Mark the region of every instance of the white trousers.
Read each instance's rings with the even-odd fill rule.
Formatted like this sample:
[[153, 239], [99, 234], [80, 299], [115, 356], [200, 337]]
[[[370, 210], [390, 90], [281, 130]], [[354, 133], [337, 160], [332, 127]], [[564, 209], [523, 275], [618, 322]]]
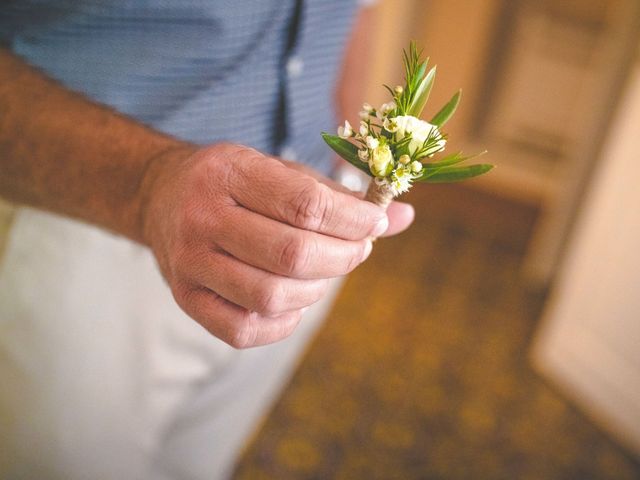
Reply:
[[239, 451], [293, 371], [300, 354], [325, 315], [340, 286], [338, 281], [326, 299], [310, 309], [292, 337], [271, 346], [236, 351], [210, 335], [177, 307], [148, 250], [89, 226], [32, 209], [19, 209], [0, 268], [0, 479], [208, 479], [228, 478]]

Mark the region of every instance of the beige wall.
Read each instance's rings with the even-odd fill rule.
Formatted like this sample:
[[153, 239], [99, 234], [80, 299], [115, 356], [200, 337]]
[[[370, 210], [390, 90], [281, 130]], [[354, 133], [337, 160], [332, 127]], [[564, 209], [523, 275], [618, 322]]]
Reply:
[[487, 64], [488, 46], [501, 0], [383, 0], [376, 8], [376, 37], [372, 38], [376, 59], [368, 82], [367, 93], [370, 102], [376, 104], [387, 100], [386, 91], [380, 86], [384, 83], [393, 84], [402, 83], [401, 51], [414, 39], [424, 50], [424, 54], [430, 57], [430, 65], [438, 65], [436, 83], [427, 107], [426, 116], [440, 108], [459, 88], [463, 88], [463, 100], [455, 117], [447, 126], [452, 138], [459, 138], [467, 132], [472, 118]]
[[539, 333], [533, 358], [539, 370], [552, 379], [605, 428], [611, 431], [640, 456], [640, 323], [640, 298], [637, 293], [640, 282], [640, 219], [637, 208], [640, 203], [640, 191], [636, 186], [640, 174], [638, 126], [640, 122], [640, 61], [636, 69], [621, 108], [613, 124], [603, 152], [600, 172], [588, 192], [584, 209], [568, 246], [568, 254], [552, 299], [546, 310], [544, 327]]

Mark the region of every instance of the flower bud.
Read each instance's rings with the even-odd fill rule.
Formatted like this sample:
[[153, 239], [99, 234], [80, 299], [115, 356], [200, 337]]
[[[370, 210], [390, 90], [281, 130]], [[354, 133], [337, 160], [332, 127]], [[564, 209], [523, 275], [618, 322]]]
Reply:
[[379, 110], [376, 113], [377, 118], [381, 119], [387, 115], [389, 113], [397, 108], [397, 107], [396, 103], [392, 101], [392, 102], [385, 103], [381, 105]]
[[362, 109], [359, 113], [360, 119], [364, 120], [368, 119], [374, 112], [374, 108], [369, 104], [368, 103], [364, 103], [362, 107]]
[[404, 90], [402, 86], [399, 85], [395, 87], [394, 92], [399, 95], [403, 93]]
[[372, 149], [371, 155], [369, 159], [369, 166], [372, 173], [377, 177], [384, 177], [390, 174], [393, 169], [393, 156], [388, 145], [380, 145]]
[[423, 167], [422, 163], [416, 160], [411, 163], [411, 170], [413, 173], [417, 173], [421, 171]]
[[406, 154], [402, 154], [404, 155], [401, 155], [398, 161], [403, 165], [405, 165], [409, 164], [411, 159], [410, 159], [409, 155]]
[[369, 133], [369, 127], [367, 123], [363, 121], [362, 120], [359, 130], [360, 135], [363, 137], [367, 136]]
[[374, 149], [378, 148], [379, 144], [379, 140], [377, 138], [370, 136], [369, 135], [366, 139], [366, 144], [368, 148], [373, 150]]
[[345, 120], [344, 126], [339, 126], [338, 129], [338, 136], [342, 138], [348, 138], [352, 136], [354, 132], [353, 131], [352, 127], [349, 122]]
[[369, 157], [369, 153], [367, 149], [361, 149], [359, 150], [358, 151], [358, 156], [361, 161], [366, 162], [368, 161]]

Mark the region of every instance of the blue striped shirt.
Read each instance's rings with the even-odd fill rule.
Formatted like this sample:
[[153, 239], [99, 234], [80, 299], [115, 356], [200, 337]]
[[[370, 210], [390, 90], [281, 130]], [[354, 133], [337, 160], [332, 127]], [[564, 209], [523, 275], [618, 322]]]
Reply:
[[333, 0], [46, 0], [11, 1], [0, 9], [0, 40], [25, 59], [65, 85], [161, 131], [198, 144], [228, 141], [249, 145], [266, 153], [279, 154], [308, 164], [326, 173], [331, 167], [331, 153], [321, 140], [320, 131], [334, 129], [334, 89], [345, 43], [356, 6], [354, 1]]

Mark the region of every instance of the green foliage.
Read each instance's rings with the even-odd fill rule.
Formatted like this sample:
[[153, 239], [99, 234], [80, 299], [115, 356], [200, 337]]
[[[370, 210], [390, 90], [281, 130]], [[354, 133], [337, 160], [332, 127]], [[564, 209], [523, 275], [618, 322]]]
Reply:
[[360, 160], [357, 153], [358, 150], [356, 146], [347, 140], [335, 135], [330, 134], [323, 132], [321, 135], [324, 140], [339, 156], [370, 176], [373, 176], [369, 169], [368, 164]]
[[416, 117], [420, 117], [423, 109], [427, 102], [435, 80], [436, 70], [435, 66], [430, 69], [426, 76], [420, 80], [409, 105], [406, 114]]
[[405, 85], [401, 93], [397, 93], [387, 86], [386, 87], [391, 93], [397, 106], [396, 115], [412, 115], [418, 117], [427, 101], [430, 92], [435, 78], [435, 67], [431, 69], [425, 77], [425, 75], [429, 59], [421, 61], [422, 51], [417, 49], [415, 42], [411, 42], [409, 50], [403, 50], [403, 61], [405, 73]]
[[[429, 59], [422, 60], [422, 51], [417, 48], [415, 42], [411, 42], [409, 48], [403, 51], [403, 62], [405, 77], [405, 86], [393, 88], [384, 84], [397, 106], [390, 112], [384, 105], [382, 111], [372, 110], [363, 120], [370, 134], [382, 145], [389, 145], [394, 159], [385, 177], [389, 181], [393, 180], [393, 175], [403, 175], [407, 168], [399, 164], [399, 158], [403, 155], [409, 155], [413, 161], [426, 160], [439, 150], [443, 149], [448, 136], [439, 130], [455, 113], [461, 99], [461, 90], [457, 91], [445, 105], [434, 115], [429, 123], [433, 125], [432, 131], [419, 147], [412, 147], [413, 153], [409, 148], [412, 141], [412, 133], [403, 131], [403, 139], [396, 140], [395, 128], [386, 123], [395, 117], [402, 115], [419, 118], [427, 103], [435, 81], [436, 67], [428, 68]], [[459, 164], [476, 156], [464, 156], [461, 151], [424, 163], [421, 171], [412, 179], [417, 182], [432, 183], [454, 182], [481, 175], [492, 169], [494, 165], [478, 164], [459, 166]], [[368, 163], [359, 159], [358, 150], [368, 150], [368, 154], [372, 155], [373, 151], [367, 147], [365, 136], [356, 132], [353, 136], [346, 138], [325, 133], [321, 134], [326, 143], [341, 157], [370, 176], [375, 176], [370, 170]]]
[[495, 166], [488, 164], [476, 164], [462, 167], [446, 166], [434, 169], [425, 170], [422, 176], [415, 179], [415, 181], [425, 183], [446, 183], [464, 180], [484, 174], [491, 170]]
[[443, 126], [454, 114], [460, 101], [461, 95], [461, 89], [455, 93], [448, 103], [444, 105], [440, 111], [431, 119], [430, 123], [437, 126], [439, 128]]
[[446, 156], [434, 161], [422, 165], [427, 170], [436, 170], [446, 166], [454, 165], [479, 156], [483, 155], [488, 152], [486, 150], [484, 151], [473, 155], [467, 156], [463, 156], [461, 152], [457, 152]]

